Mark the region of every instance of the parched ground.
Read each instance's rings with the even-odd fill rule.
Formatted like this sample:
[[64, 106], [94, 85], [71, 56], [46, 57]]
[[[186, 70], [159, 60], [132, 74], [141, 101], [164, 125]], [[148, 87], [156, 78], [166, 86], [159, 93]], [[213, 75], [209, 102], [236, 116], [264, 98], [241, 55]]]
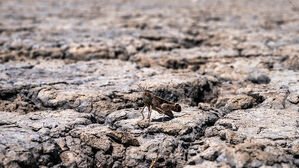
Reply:
[[[299, 5], [297, 0], [228, 0], [224, 1], [208, 0], [150, 0], [123, 1], [71, 0], [11, 0], [7, 1], [1, 0], [0, 5], [0, 167], [114, 167], [278, 167], [299, 167]], [[138, 84], [149, 89], [157, 95], [182, 105], [182, 112], [174, 114], [172, 119], [167, 117], [162, 121], [163, 116], [153, 111], [151, 124], [143, 120], [140, 111], [144, 104]]]

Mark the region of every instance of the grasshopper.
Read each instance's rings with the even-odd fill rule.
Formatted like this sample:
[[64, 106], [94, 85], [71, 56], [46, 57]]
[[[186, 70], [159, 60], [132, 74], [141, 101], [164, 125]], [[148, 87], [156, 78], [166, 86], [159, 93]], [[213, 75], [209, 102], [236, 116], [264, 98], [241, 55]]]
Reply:
[[152, 92], [138, 85], [138, 86], [143, 92], [142, 98], [144, 103], [144, 105], [141, 110], [142, 118], [142, 120], [144, 120], [144, 116], [143, 112], [146, 106], [148, 109], [148, 119], [150, 123], [151, 113], [153, 109], [163, 115], [162, 121], [164, 121], [165, 115], [170, 116], [168, 117], [173, 118], [173, 114], [172, 111], [177, 112], [181, 112], [181, 106], [178, 104], [164, 99], [158, 96], [157, 96]]

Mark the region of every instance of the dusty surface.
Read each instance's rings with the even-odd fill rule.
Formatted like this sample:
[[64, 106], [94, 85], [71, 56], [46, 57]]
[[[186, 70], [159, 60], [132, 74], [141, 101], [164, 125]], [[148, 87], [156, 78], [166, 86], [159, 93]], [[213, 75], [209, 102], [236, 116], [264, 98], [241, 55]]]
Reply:
[[[104, 1], [82, 0], [42, 1], [32, 0], [24, 1], [13, 0], [0, 2], [0, 167], [148, 167], [155, 161], [154, 167], [299, 167], [299, 161], [299, 30], [299, 3], [293, 0], [293, 6], [288, 0], [240, 1], [139, 1]], [[140, 110], [143, 104], [137, 84], [144, 86], [163, 98], [181, 104], [183, 111], [175, 114], [173, 119], [167, 118], [162, 123], [162, 115], [153, 111], [151, 124], [141, 120]]]

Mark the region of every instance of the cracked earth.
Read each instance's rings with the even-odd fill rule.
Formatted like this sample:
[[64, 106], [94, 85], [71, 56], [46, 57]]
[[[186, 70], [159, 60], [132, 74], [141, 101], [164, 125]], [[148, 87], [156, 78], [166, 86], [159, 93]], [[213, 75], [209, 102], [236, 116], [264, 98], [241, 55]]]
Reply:
[[[24, 1], [13, 0], [0, 2], [0, 168], [35, 167], [143, 167], [189, 167], [275, 167], [294, 168], [299, 166], [299, 26], [299, 3], [295, 1], [280, 0], [248, 1], [243, 0], [213, 1], [205, 0], [175, 1], [141, 0], [136, 1], [114, 0], [110, 1], [82, 0], [41, 1], [33, 0]], [[154, 111], [150, 125], [143, 122], [140, 111], [143, 106], [142, 93], [137, 84], [149, 89], [158, 96], [181, 105], [183, 111], [162, 122], [162, 115]]]

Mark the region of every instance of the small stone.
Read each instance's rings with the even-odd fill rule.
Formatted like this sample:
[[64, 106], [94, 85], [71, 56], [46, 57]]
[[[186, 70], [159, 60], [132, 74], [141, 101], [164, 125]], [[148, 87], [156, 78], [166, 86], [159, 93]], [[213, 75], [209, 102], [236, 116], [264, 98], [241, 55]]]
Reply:
[[181, 60], [172, 59], [168, 59], [163, 62], [163, 66], [164, 66], [169, 69], [184, 69], [188, 68], [188, 64]]
[[228, 100], [227, 105], [227, 107], [231, 110], [244, 109], [251, 108], [253, 106], [254, 102], [254, 98], [250, 97], [252, 96], [243, 95], [240, 95], [236, 96]]
[[117, 121], [124, 119], [128, 118], [127, 117], [127, 113], [124, 111], [118, 112], [120, 111], [115, 111], [117, 112], [114, 112], [108, 115], [106, 118], [105, 124], [107, 124], [111, 126], [113, 126], [113, 124]]
[[199, 110], [200, 109], [201, 109], [205, 111], [208, 111], [213, 109], [210, 104], [206, 103], [198, 103]]
[[230, 130], [226, 130], [226, 140], [228, 143], [235, 144], [243, 143], [245, 138], [245, 137]]
[[39, 134], [34, 134], [30, 135], [30, 137], [31, 141], [36, 142], [42, 142], [42, 139]]
[[296, 94], [292, 93], [288, 96], [287, 100], [292, 103], [294, 104], [298, 104], [299, 100], [299, 94]]
[[58, 145], [59, 146], [62, 151], [63, 149], [63, 151], [68, 149], [66, 143], [65, 138], [61, 137], [55, 140]]
[[247, 78], [247, 80], [251, 81], [252, 83], [259, 84], [266, 84], [270, 83], [271, 79], [266, 75], [262, 74], [258, 72], [252, 72]]
[[214, 147], [210, 147], [201, 153], [201, 155], [204, 159], [212, 161], [215, 161], [216, 159], [219, 155], [221, 150], [221, 146], [212, 146]]
[[110, 132], [106, 134], [109, 137], [113, 139], [113, 140], [126, 146], [130, 146], [130, 145], [134, 146], [138, 146], [140, 145], [137, 139], [136, 140], [133, 136], [126, 132], [116, 131], [112, 131], [114, 132]]
[[75, 153], [68, 151], [64, 151], [66, 152], [62, 152], [60, 155], [60, 158], [63, 163], [68, 164], [75, 162], [76, 162], [77, 159], [77, 155]]
[[197, 156], [193, 156], [193, 157], [189, 159], [188, 164], [189, 165], [197, 165], [201, 163], [203, 159], [199, 156], [201, 155], [195, 155]]
[[56, 149], [56, 147], [54, 143], [49, 141], [45, 142], [43, 144], [43, 152], [46, 153], [53, 153]]
[[137, 123], [138, 127], [142, 129], [146, 128], [150, 126], [150, 123], [146, 120], [142, 120]]
[[112, 167], [113, 162], [113, 158], [111, 157], [108, 156], [110, 155], [105, 155], [101, 152], [103, 151], [98, 151], [95, 155], [95, 161], [96, 167]]
[[106, 152], [110, 149], [111, 143], [108, 137], [104, 135], [100, 136], [102, 137], [97, 137], [93, 135], [87, 133], [83, 133], [82, 135], [81, 133], [80, 139], [88, 145], [99, 150], [101, 150], [105, 152]]

